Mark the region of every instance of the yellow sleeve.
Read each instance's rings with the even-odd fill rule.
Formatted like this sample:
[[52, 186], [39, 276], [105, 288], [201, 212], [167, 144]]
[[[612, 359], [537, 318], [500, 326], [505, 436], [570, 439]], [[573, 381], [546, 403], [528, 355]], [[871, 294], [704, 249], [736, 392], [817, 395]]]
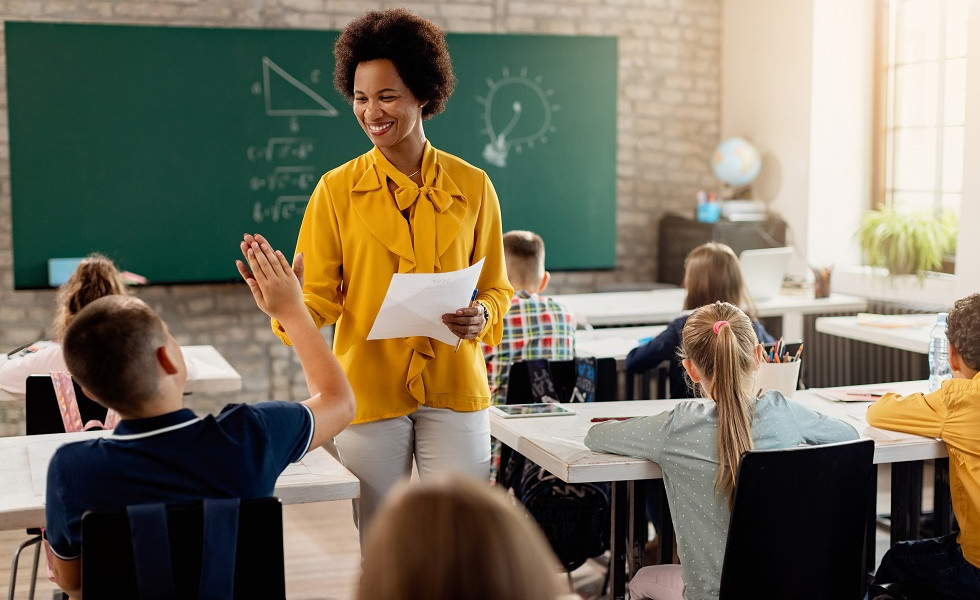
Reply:
[[484, 174], [484, 190], [481, 205], [474, 232], [475, 237], [472, 262], [485, 258], [477, 288], [479, 292], [477, 299], [487, 308], [489, 319], [478, 339], [486, 345], [495, 346], [501, 341], [503, 327], [503, 318], [510, 307], [514, 291], [507, 277], [502, 238], [502, 230], [500, 208], [498, 199], [489, 177]]
[[[317, 328], [336, 322], [342, 311], [342, 272], [343, 260], [340, 230], [334, 206], [324, 176], [319, 182], [311, 197], [302, 222], [294, 255], [302, 252], [304, 256], [304, 283], [303, 287], [305, 303]], [[272, 331], [287, 345], [291, 345], [288, 335], [276, 320], [272, 319]]]
[[866, 417], [869, 424], [875, 427], [936, 438], [940, 437], [946, 421], [947, 409], [944, 399], [944, 392], [940, 389], [927, 395], [916, 393], [904, 397], [894, 393], [887, 393], [868, 408]]

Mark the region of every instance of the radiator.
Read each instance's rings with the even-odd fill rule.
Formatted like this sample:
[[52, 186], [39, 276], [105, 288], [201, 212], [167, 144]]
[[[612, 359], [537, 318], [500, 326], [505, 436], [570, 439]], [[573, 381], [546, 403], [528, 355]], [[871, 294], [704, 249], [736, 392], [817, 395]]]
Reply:
[[[815, 320], [819, 317], [840, 315], [825, 314], [821, 315], [808, 315], [804, 317], [804, 339], [805, 343], [802, 380], [805, 387], [828, 387], [898, 381], [928, 379], [928, 365], [926, 355], [848, 339], [833, 335], [817, 332], [815, 328]], [[869, 300], [867, 312], [885, 314], [932, 313], [947, 309], [936, 306], [888, 302]]]

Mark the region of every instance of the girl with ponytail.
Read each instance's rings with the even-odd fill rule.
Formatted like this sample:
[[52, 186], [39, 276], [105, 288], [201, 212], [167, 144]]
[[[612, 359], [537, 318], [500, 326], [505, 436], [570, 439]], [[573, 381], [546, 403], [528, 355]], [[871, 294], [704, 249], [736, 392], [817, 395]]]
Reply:
[[680, 356], [684, 369], [702, 399], [681, 401], [673, 410], [652, 416], [597, 424], [589, 432], [584, 443], [592, 450], [644, 458], [660, 464], [677, 536], [678, 553], [681, 564], [643, 567], [630, 583], [630, 598], [660, 600], [702, 600], [717, 599], [736, 474], [742, 453], [755, 449], [776, 449], [857, 439], [858, 433], [852, 426], [810, 410], [771, 390], [756, 398], [755, 375], [764, 354], [750, 319], [737, 307], [724, 301], [695, 308], [683, 327]]
[[[111, 259], [99, 253], [94, 253], [81, 260], [73, 274], [59, 288], [56, 304], [56, 312], [52, 325], [56, 340], [59, 339], [74, 315], [91, 302], [104, 296], [128, 293], [122, 276]], [[0, 389], [15, 394], [24, 395], [26, 391], [26, 378], [32, 374], [46, 374], [52, 371], [68, 371], [58, 341], [42, 340], [25, 347], [15, 356], [0, 364]]]

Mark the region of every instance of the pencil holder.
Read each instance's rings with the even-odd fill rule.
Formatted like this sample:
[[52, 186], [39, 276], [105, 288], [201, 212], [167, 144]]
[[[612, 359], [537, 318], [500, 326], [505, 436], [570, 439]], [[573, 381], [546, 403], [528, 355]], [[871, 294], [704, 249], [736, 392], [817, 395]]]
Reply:
[[801, 361], [797, 360], [792, 362], [773, 363], [763, 362], [756, 374], [756, 389], [760, 389], [764, 392], [768, 390], [775, 390], [781, 392], [785, 397], [792, 398], [797, 388], [801, 365]]

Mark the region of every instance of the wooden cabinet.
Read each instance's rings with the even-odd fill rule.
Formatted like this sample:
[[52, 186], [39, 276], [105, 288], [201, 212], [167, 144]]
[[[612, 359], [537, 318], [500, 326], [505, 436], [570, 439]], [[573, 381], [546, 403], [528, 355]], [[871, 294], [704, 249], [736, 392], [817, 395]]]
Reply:
[[690, 250], [709, 241], [714, 241], [724, 243], [731, 247], [737, 254], [747, 249], [778, 247], [786, 244], [786, 223], [781, 219], [774, 217], [761, 221], [734, 221], [720, 220], [714, 223], [704, 223], [669, 213], [661, 219], [659, 226], [659, 259], [658, 282], [681, 285], [684, 277], [684, 259]]

